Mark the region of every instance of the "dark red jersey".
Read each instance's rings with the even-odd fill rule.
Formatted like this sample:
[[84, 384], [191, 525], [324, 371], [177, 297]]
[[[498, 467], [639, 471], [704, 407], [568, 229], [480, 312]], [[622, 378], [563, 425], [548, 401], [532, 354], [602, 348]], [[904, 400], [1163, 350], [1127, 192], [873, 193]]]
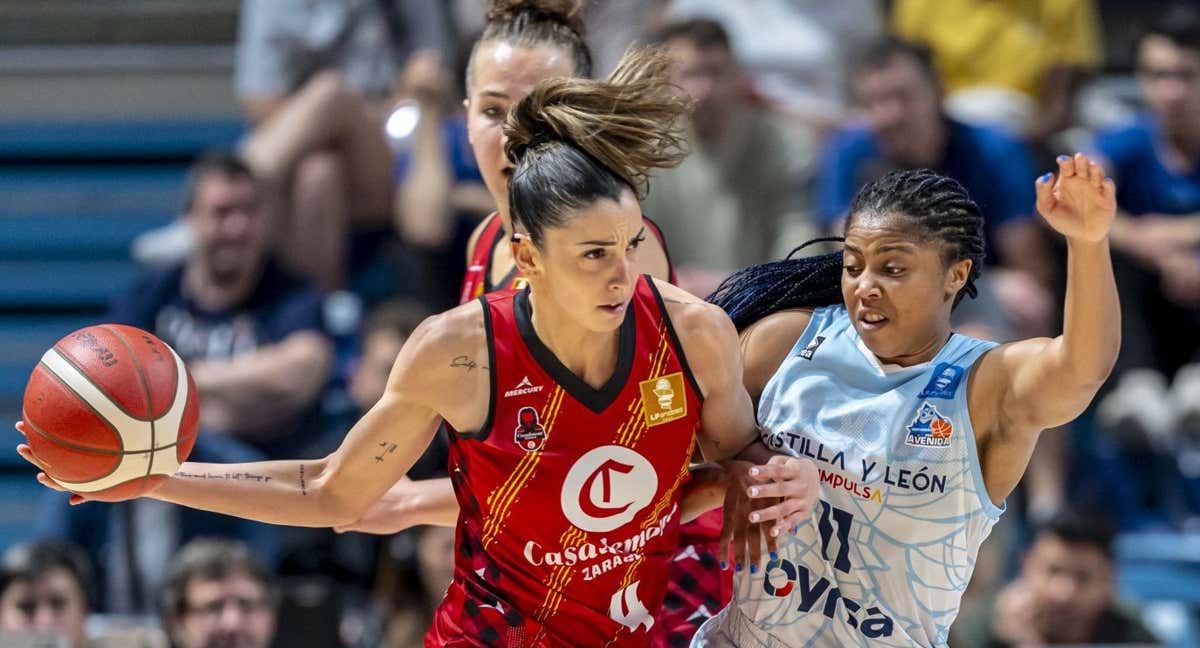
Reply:
[[453, 433], [450, 454], [451, 476], [461, 509], [456, 536], [455, 576], [426, 640], [427, 646], [646, 646], [669, 583], [669, 569], [678, 549], [679, 503], [700, 422], [701, 397], [652, 279], [641, 277], [620, 330], [618, 358], [612, 378], [597, 390], [576, 377], [540, 342], [532, 327], [528, 291], [494, 293], [481, 298], [486, 314], [492, 384], [489, 420], [478, 434]]
[[[496, 248], [500, 245], [509, 242], [501, 219], [496, 212], [487, 217], [486, 223], [476, 241], [463, 281], [460, 296], [460, 303], [464, 303], [495, 290], [520, 289], [526, 285], [525, 279], [515, 266], [507, 273], [503, 279], [495, 284], [491, 282], [493, 260]], [[666, 246], [661, 230], [650, 218], [643, 216], [643, 221], [648, 231], [656, 237], [665, 252]], [[668, 283], [676, 283], [674, 267], [670, 263], [668, 254], [669, 274]]]

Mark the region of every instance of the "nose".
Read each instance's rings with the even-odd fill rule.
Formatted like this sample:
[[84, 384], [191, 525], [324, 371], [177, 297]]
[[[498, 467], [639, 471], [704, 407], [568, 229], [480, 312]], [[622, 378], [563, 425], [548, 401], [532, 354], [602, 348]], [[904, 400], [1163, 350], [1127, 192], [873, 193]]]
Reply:
[[616, 260], [609, 279], [608, 286], [609, 290], [615, 292], [621, 292], [634, 282], [635, 270], [633, 261], [628, 254], [620, 253], [613, 256]]
[[223, 607], [218, 619], [218, 628], [225, 630], [232, 631], [240, 629], [245, 625], [246, 621], [245, 614], [240, 606], [231, 602], [227, 602]]
[[43, 604], [38, 607], [33, 618], [33, 626], [36, 631], [45, 633], [54, 631], [59, 629], [60, 623], [59, 614], [49, 605]]
[[1052, 599], [1055, 603], [1063, 604], [1071, 601], [1076, 597], [1079, 592], [1079, 584], [1076, 578], [1066, 575], [1060, 575], [1053, 578], [1046, 590], [1048, 597]]
[[854, 295], [860, 301], [867, 302], [876, 300], [881, 297], [881, 288], [876, 276], [868, 270], [863, 270], [861, 274], [854, 280]]

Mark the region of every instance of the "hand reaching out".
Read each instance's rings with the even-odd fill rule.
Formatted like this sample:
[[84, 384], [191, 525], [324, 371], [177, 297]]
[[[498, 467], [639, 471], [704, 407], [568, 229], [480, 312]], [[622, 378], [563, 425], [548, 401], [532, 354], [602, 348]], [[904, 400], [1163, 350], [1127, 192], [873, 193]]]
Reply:
[[1050, 226], [1069, 240], [1095, 243], [1106, 239], [1112, 226], [1116, 210], [1116, 188], [1112, 180], [1105, 177], [1103, 169], [1084, 154], [1078, 153], [1073, 157], [1062, 155], [1058, 158], [1059, 174], [1047, 173], [1036, 181], [1037, 208]]
[[724, 504], [724, 521], [720, 541], [719, 555], [728, 556], [732, 546], [734, 566], [737, 571], [746, 565], [752, 573], [757, 571], [765, 538], [766, 548], [773, 558], [777, 551], [777, 539], [786, 531], [793, 530], [811, 514], [820, 492], [818, 471], [813, 461], [777, 454], [762, 466], [740, 461], [727, 462], [727, 467], [732, 473]]

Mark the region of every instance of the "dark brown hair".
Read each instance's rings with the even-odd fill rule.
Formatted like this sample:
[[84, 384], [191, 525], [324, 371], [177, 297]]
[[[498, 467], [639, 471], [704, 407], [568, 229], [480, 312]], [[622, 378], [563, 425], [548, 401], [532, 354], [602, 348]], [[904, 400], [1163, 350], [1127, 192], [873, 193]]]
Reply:
[[681, 119], [689, 105], [677, 95], [669, 80], [670, 58], [659, 48], [637, 48], [626, 51], [608, 80], [553, 78], [543, 80], [510, 111], [504, 126], [506, 155], [516, 165], [509, 185], [510, 215], [538, 244], [544, 228], [562, 224], [567, 211], [584, 207], [602, 198], [618, 201], [623, 190], [630, 189], [640, 198], [644, 196], [650, 170], [675, 166], [687, 155]]
[[469, 86], [473, 79], [475, 55], [482, 45], [499, 42], [532, 47], [547, 45], [561, 47], [570, 53], [574, 61], [574, 74], [585, 78], [592, 74], [592, 55], [584, 39], [584, 25], [582, 17], [584, 6], [582, 0], [492, 0], [483, 32], [473, 46], [468, 59], [466, 79]]

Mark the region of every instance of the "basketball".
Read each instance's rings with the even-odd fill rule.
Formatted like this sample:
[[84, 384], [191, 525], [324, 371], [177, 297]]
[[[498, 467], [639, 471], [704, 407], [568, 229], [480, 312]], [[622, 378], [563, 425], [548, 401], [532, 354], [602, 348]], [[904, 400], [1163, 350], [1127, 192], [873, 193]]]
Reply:
[[946, 438], [950, 436], [952, 432], [952, 426], [947, 420], [938, 418], [932, 421], [931, 426], [932, 436], [936, 438]]
[[129, 326], [106, 324], [83, 328], [63, 338], [44, 354], [33, 371], [23, 396], [23, 418], [27, 426], [27, 441], [34, 454], [48, 466], [47, 474], [67, 489], [101, 501], [120, 501], [149, 493], [184, 463], [195, 441], [198, 424], [198, 406], [195, 386], [180, 357], [166, 344], [148, 332]]

